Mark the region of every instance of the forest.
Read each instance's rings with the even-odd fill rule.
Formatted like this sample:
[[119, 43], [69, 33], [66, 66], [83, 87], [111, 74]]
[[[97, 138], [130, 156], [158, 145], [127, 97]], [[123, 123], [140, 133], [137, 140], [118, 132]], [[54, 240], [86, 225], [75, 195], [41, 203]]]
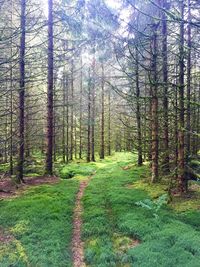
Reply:
[[200, 0], [0, 0], [0, 267], [7, 267], [149, 267], [200, 267], [200, 262], [200, 62]]

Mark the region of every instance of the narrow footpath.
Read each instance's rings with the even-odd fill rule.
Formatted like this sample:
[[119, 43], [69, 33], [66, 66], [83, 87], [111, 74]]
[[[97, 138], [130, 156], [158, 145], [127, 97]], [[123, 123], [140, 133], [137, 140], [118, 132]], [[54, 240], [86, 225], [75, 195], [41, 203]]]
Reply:
[[82, 198], [84, 194], [84, 192], [90, 181], [95, 174], [94, 174], [90, 176], [89, 176], [87, 180], [81, 181], [80, 184], [79, 190], [76, 198], [76, 202], [74, 211], [73, 228], [72, 246], [73, 262], [74, 267], [84, 267], [86, 266], [84, 262], [84, 244], [82, 240], [81, 239], [82, 216], [83, 210], [82, 202]]

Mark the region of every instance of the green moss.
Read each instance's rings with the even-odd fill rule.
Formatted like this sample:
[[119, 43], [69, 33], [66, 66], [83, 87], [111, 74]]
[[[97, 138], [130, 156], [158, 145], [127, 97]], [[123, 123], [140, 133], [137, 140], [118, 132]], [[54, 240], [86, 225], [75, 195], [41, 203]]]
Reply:
[[92, 165], [94, 164], [88, 164], [88, 165], [85, 163], [82, 164], [78, 163], [73, 163], [71, 164], [62, 166], [59, 170], [58, 172], [59, 176], [63, 179], [68, 179], [77, 176], [80, 178], [80, 176], [84, 177], [88, 177], [88, 176], [93, 174], [96, 168]]
[[78, 190], [78, 182], [74, 180], [67, 180], [54, 185], [44, 185], [30, 188], [29, 190], [25, 191], [23, 195], [19, 197], [1, 202], [0, 215], [0, 225], [9, 232], [13, 237], [12, 241], [4, 244], [0, 243], [0, 266], [4, 267], [11, 266], [15, 266], [19, 267], [26, 266], [40, 266], [44, 267], [55, 266], [72, 266], [71, 255], [71, 244], [72, 228], [73, 212], [76, 194]]
[[[135, 205], [136, 202], [148, 198], [156, 198], [166, 192], [167, 185], [151, 185], [145, 182], [143, 178], [149, 176], [148, 164], [141, 167], [133, 166], [136, 156], [132, 154], [118, 153], [113, 158], [109, 158], [104, 161], [104, 165], [99, 166], [99, 169], [86, 190], [84, 198], [83, 235], [85, 242], [85, 253], [86, 263], [92, 266], [123, 266], [149, 267], [154, 266], [161, 267], [178, 267], [199, 266], [200, 258], [198, 242], [200, 242], [199, 223], [200, 215], [199, 211], [177, 213], [168, 207], [163, 206], [160, 211], [158, 219], [154, 218], [149, 211]], [[132, 240], [137, 239], [142, 240], [138, 246], [130, 246]], [[127, 165], [131, 168], [124, 170]], [[116, 162], [112, 161], [115, 157]], [[96, 240], [93, 242], [88, 240]]]
[[[72, 221], [75, 198], [78, 188], [79, 180], [85, 179], [97, 171], [85, 191], [83, 199], [84, 210], [83, 217], [82, 237], [84, 241], [85, 257], [86, 264], [92, 267], [142, 267], [169, 267], [199, 267], [200, 259], [199, 245], [200, 241], [200, 233], [199, 188], [197, 183], [189, 187], [193, 191], [190, 198], [177, 198], [168, 206], [163, 206], [157, 219], [152, 216], [151, 212], [136, 205], [135, 202], [150, 198], [156, 198], [166, 192], [167, 184], [149, 184], [146, 180], [149, 176], [149, 165], [145, 164], [138, 168], [136, 164], [137, 156], [131, 153], [116, 153], [115, 155], [94, 163], [76, 162], [65, 165], [56, 164], [56, 168], [65, 174], [72, 170], [75, 174], [73, 179], [63, 180], [58, 184], [33, 187], [24, 192], [22, 196], [11, 200], [5, 200], [1, 202], [0, 215], [0, 225], [14, 237], [7, 244], [0, 244], [0, 266], [4, 267], [11, 266], [23, 267], [28, 266], [40, 266], [44, 267], [55, 266], [72, 266], [71, 255]], [[138, 246], [133, 245], [134, 240], [141, 240]]]
[[167, 186], [159, 183], [160, 184], [153, 184], [149, 183], [145, 180], [139, 180], [135, 182], [133, 183], [135, 184], [129, 185], [129, 188], [137, 189], [146, 191], [148, 195], [152, 198], [157, 198], [163, 194], [165, 194], [167, 190]]

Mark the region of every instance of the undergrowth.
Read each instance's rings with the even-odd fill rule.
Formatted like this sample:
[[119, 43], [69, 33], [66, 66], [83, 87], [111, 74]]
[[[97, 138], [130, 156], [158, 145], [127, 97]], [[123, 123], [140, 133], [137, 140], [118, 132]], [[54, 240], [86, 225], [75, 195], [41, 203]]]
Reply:
[[78, 188], [78, 182], [74, 180], [62, 181], [58, 184], [52, 185], [44, 185], [32, 188], [28, 190], [21, 196], [14, 199], [6, 200], [0, 202], [0, 224], [4, 231], [12, 237], [9, 242], [2, 242], [0, 245], [0, 266], [3, 267], [14, 266], [21, 267], [26, 266], [51, 267], [61, 267], [72, 266], [71, 255], [71, 250], [70, 246], [72, 233], [72, 221], [75, 198]]
[[[111, 158], [107, 160], [105, 165], [102, 165], [99, 169], [86, 190], [84, 198], [84, 213], [83, 238], [85, 242], [85, 255], [86, 263], [90, 266], [96, 266], [109, 267], [113, 266], [156, 267], [195, 267], [200, 266], [200, 249], [199, 245], [200, 239], [200, 232], [199, 226], [200, 212], [196, 209], [185, 212], [178, 212], [167, 205], [160, 208], [159, 215], [159, 220], [154, 219], [150, 210], [137, 206], [136, 202], [144, 200], [148, 198], [153, 199], [166, 192], [164, 187], [158, 187], [158, 193], [155, 188], [149, 190], [147, 182], [144, 187], [144, 176], [148, 177], [149, 173], [148, 166], [139, 167], [123, 168], [123, 166], [129, 165], [135, 156], [128, 154], [115, 154], [115, 161]], [[133, 242], [138, 240], [137, 245], [131, 245], [131, 241], [123, 250], [116, 246], [116, 236], [120, 236], [121, 242], [126, 242], [127, 238]]]
[[[14, 199], [1, 201], [0, 216], [0, 225], [8, 235], [12, 237], [8, 242], [0, 244], [0, 266], [4, 267], [13, 266], [21, 267], [25, 266], [52, 267], [72, 266], [71, 255], [72, 220], [75, 198], [78, 188], [79, 180], [85, 179], [96, 172], [85, 192], [83, 199], [84, 211], [83, 216], [82, 237], [84, 241], [85, 261], [87, 266], [94, 267], [171, 267], [200, 267], [200, 261], [200, 215], [199, 208], [200, 190], [197, 184], [193, 184], [194, 190], [189, 197], [177, 198], [169, 205], [160, 205], [159, 210], [159, 217], [152, 216], [152, 210], [138, 206], [137, 202], [147, 199], [154, 205], [161, 195], [166, 194], [166, 184], [151, 185], [148, 181], [150, 175], [148, 163], [141, 167], [136, 166], [136, 155], [129, 153], [117, 153], [113, 156], [93, 163], [76, 162], [65, 165], [57, 164], [56, 169], [59, 175], [65, 179], [69, 173], [73, 173], [73, 178], [69, 180], [62, 180], [59, 184], [39, 186], [28, 190], [21, 196]], [[41, 165], [39, 160], [35, 165]]]

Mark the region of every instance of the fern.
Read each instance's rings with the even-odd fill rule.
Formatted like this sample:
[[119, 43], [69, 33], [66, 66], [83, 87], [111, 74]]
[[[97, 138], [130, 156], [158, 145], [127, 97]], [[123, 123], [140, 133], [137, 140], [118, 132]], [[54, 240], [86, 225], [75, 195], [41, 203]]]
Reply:
[[167, 203], [168, 197], [168, 195], [166, 194], [161, 195], [157, 200], [146, 199], [141, 201], [139, 201], [135, 203], [136, 205], [149, 210], [151, 211], [153, 216], [156, 218], [157, 218], [160, 216], [158, 215], [159, 211], [163, 205]]

